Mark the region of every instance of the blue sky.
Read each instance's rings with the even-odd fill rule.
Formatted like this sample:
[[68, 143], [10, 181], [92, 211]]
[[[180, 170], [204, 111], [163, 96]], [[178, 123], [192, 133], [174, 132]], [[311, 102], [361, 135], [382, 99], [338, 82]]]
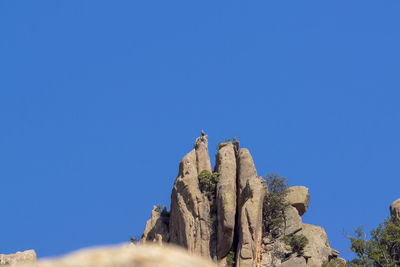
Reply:
[[349, 243], [341, 232], [350, 232], [362, 224], [369, 230], [387, 217], [389, 204], [399, 197], [400, 74], [400, 1], [125, 1], [18, 1], [2, 0], [0, 6], [0, 198], [1, 205], [0, 253], [12, 253], [18, 250], [35, 249], [40, 257], [58, 255], [86, 246], [124, 242], [132, 235], [141, 235], [154, 203], [169, 205], [171, 191], [180, 160], [192, 147], [193, 142], [203, 128], [210, 137], [210, 156], [214, 157], [216, 144], [228, 137], [238, 136], [242, 146], [250, 149], [260, 176], [272, 172], [287, 176], [292, 185], [304, 185], [310, 188], [311, 204], [302, 221], [324, 226], [333, 247], [340, 250], [343, 257], [350, 258]]

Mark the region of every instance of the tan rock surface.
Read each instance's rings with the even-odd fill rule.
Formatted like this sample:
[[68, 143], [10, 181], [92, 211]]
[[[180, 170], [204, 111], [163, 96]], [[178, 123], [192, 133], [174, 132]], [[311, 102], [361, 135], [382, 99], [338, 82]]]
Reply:
[[284, 230], [284, 234], [287, 235], [291, 235], [296, 233], [302, 229], [302, 221], [301, 217], [298, 212], [296, 208], [292, 206], [290, 206], [286, 209], [285, 213]]
[[391, 204], [390, 209], [391, 216], [393, 216], [399, 219], [400, 219], [400, 198], [396, 200]]
[[[204, 152], [209, 150], [206, 136], [203, 136], [196, 140], [195, 149], [188, 153], [182, 160], [180, 164], [178, 176], [175, 181], [171, 197], [171, 207], [169, 224], [170, 242], [187, 248], [190, 252], [205, 256], [212, 256], [210, 252], [210, 237], [211, 233], [210, 224], [210, 205], [207, 197], [200, 192], [198, 180], [198, 165], [201, 171], [208, 166], [209, 157]], [[199, 154], [200, 159], [196, 158]]]
[[308, 266], [304, 257], [300, 256], [294, 256], [292, 257], [278, 265], [280, 267], [304, 267]]
[[160, 244], [164, 243], [169, 241], [169, 225], [168, 227], [169, 221], [168, 223], [169, 218], [160, 215], [160, 212], [156, 206], [154, 206], [152, 212], [151, 218], [147, 221], [145, 229], [142, 238], [142, 242], [145, 243], [149, 241], [152, 242], [156, 242]]
[[103, 247], [85, 249], [75, 252], [60, 258], [40, 260], [37, 264], [17, 265], [20, 267], [162, 267], [217, 267], [214, 263], [204, 258], [195, 255], [191, 255], [185, 250], [181, 248], [171, 246], [141, 245], [136, 246], [134, 245], [125, 246]]
[[298, 210], [300, 216], [301, 216], [307, 211], [309, 204], [310, 200], [310, 196], [308, 192], [309, 190], [307, 187], [303, 186], [294, 186], [289, 188], [288, 189], [288, 193], [286, 197], [286, 200], [293, 206]]
[[222, 258], [226, 256], [232, 247], [234, 235], [235, 225], [236, 203], [236, 158], [234, 148], [232, 142], [221, 144], [216, 159], [216, 166], [215, 170], [220, 173], [220, 181], [217, 187], [217, 213], [218, 217], [217, 240], [217, 254], [218, 258]]
[[316, 267], [320, 267], [324, 261], [328, 261], [330, 256], [337, 257], [339, 252], [331, 248], [325, 231], [322, 227], [303, 223], [303, 229], [298, 233], [305, 235], [309, 241], [304, 250], [304, 257], [310, 257], [308, 260], [308, 266]]
[[240, 149], [238, 157], [238, 184], [239, 188], [238, 211], [238, 221], [239, 225], [238, 236], [239, 239], [238, 244], [236, 265], [242, 267], [259, 265], [261, 258], [262, 219], [262, 209], [263, 201], [266, 191], [257, 174], [252, 157], [247, 149]]
[[208, 137], [206, 134], [205, 136], [201, 136], [196, 139], [194, 146], [196, 152], [196, 156], [197, 168], [199, 174], [202, 170], [206, 170], [210, 172], [212, 172], [211, 163], [208, 150]]
[[32, 263], [36, 262], [37, 258], [36, 254], [34, 250], [27, 250], [22, 252], [18, 252], [14, 254], [0, 254], [0, 265], [5, 265], [12, 266], [17, 264], [26, 263]]

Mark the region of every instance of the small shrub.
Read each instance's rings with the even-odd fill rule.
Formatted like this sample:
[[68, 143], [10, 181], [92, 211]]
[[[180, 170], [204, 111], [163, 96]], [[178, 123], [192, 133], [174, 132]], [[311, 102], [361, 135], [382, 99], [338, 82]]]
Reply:
[[219, 150], [221, 143], [220, 141], [216, 147], [217, 151]]
[[287, 192], [288, 183], [286, 177], [281, 177], [276, 174], [268, 174], [264, 178], [268, 186], [269, 191], [266, 195], [263, 202], [263, 235], [265, 236], [270, 235], [275, 238], [280, 235], [281, 231], [285, 218], [285, 211], [289, 205], [285, 199]]
[[227, 264], [233, 266], [235, 263], [235, 258], [236, 256], [234, 251], [232, 250], [230, 250], [226, 257]]
[[161, 205], [163, 204], [157, 204], [156, 206], [156, 210], [157, 212], [161, 212], [163, 206]]
[[156, 211], [160, 213], [160, 215], [163, 215], [163, 213], [167, 212], [166, 209], [166, 207], [165, 206], [161, 204], [157, 204], [156, 207]]
[[199, 181], [199, 185], [201, 192], [203, 192], [209, 199], [215, 197], [216, 186], [220, 180], [219, 175], [220, 174], [216, 172], [212, 173], [206, 170], [202, 170], [204, 171], [201, 171], [198, 177]]
[[324, 261], [321, 266], [322, 267], [346, 267], [346, 265], [345, 261], [335, 258], [336, 259], [333, 259], [329, 261]]
[[297, 234], [299, 235], [294, 235], [286, 238], [285, 241], [285, 243], [291, 247], [293, 253], [297, 253], [299, 255], [303, 255], [305, 246], [307, 245], [309, 241], [308, 241], [307, 237], [301, 234]]

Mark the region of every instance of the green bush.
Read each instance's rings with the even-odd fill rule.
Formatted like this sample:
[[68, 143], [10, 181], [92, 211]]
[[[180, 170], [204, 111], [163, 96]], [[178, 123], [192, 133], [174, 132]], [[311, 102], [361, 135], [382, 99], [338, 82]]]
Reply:
[[232, 250], [230, 250], [226, 257], [227, 264], [233, 266], [235, 263], [235, 258], [236, 256], [234, 251]]
[[161, 204], [157, 204], [156, 207], [156, 211], [161, 213], [162, 210], [164, 206]]
[[215, 197], [216, 187], [218, 183], [220, 180], [219, 176], [220, 174], [216, 172], [212, 173], [206, 170], [202, 170], [204, 171], [201, 171], [198, 177], [199, 181], [199, 185], [201, 192], [205, 194], [209, 199]]
[[156, 207], [156, 209], [155, 209], [161, 216], [165, 216], [169, 214], [168, 213], [165, 206], [161, 204], [157, 204]]
[[281, 177], [276, 174], [268, 174], [264, 178], [268, 186], [269, 191], [266, 195], [263, 202], [263, 235], [265, 236], [270, 235], [275, 238], [280, 235], [280, 228], [281, 230], [285, 219], [285, 211], [289, 205], [286, 201], [285, 198], [287, 194], [288, 183], [286, 177]]
[[305, 246], [307, 245], [309, 241], [308, 241], [307, 237], [301, 234], [297, 234], [299, 235], [295, 235], [288, 237], [285, 238], [285, 243], [291, 247], [293, 253], [297, 253], [299, 255], [303, 255]]
[[347, 236], [351, 242], [351, 249], [357, 256], [347, 264], [350, 266], [356, 267], [363, 266], [400, 266], [400, 222], [398, 219], [389, 217], [375, 229], [370, 232], [369, 239], [365, 232], [364, 232], [362, 227], [358, 227], [354, 232], [355, 236]]
[[346, 267], [346, 265], [345, 261], [335, 258], [336, 259], [333, 259], [329, 261], [324, 261], [321, 266], [322, 267]]

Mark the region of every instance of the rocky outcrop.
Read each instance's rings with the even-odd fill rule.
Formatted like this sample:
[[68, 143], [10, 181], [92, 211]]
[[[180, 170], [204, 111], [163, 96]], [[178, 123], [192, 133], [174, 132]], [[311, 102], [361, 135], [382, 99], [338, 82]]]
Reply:
[[390, 210], [391, 216], [396, 218], [399, 219], [400, 219], [400, 198], [396, 200], [390, 205]]
[[212, 171], [210, 159], [208, 149], [208, 136], [206, 135], [204, 136], [198, 137], [195, 142], [194, 146], [196, 154], [196, 166], [199, 174], [202, 170], [206, 170], [210, 172]]
[[[310, 198], [307, 187], [301, 186], [290, 187], [285, 200], [290, 204], [284, 213], [284, 221], [278, 230], [277, 234], [263, 233], [263, 223], [266, 219], [263, 215], [263, 203], [268, 190], [265, 180], [258, 176], [253, 159], [248, 149], [239, 149], [239, 142], [228, 142], [219, 144], [214, 171], [218, 173], [211, 174], [211, 164], [208, 151], [208, 136], [203, 133], [195, 141], [193, 150], [188, 153], [180, 162], [178, 175], [174, 183], [171, 198], [171, 208], [169, 213], [165, 210], [161, 213], [155, 208], [143, 234], [143, 242], [172, 243], [183, 247], [193, 254], [201, 255], [214, 260], [221, 267], [235, 260], [235, 267], [308, 266], [320, 266], [322, 262], [337, 258], [338, 252], [330, 247], [325, 231], [322, 227], [302, 223], [302, 216], [308, 209]], [[309, 241], [302, 256], [297, 255], [285, 241], [292, 236], [303, 234]]]
[[278, 266], [280, 267], [304, 267], [308, 266], [305, 258], [301, 256], [297, 256], [293, 255], [293, 256], [288, 259], [287, 259]]
[[75, 252], [60, 258], [43, 260], [38, 262], [37, 264], [17, 265], [20, 267], [111, 267], [148, 267], [152, 266], [179, 267], [216, 267], [216, 265], [211, 261], [199, 256], [191, 255], [185, 250], [181, 248], [172, 246], [138, 245], [124, 245], [122, 246], [106, 247], [85, 249]]
[[214, 256], [210, 252], [210, 240], [211, 234], [210, 223], [210, 207], [208, 199], [199, 189], [198, 175], [202, 169], [211, 170], [211, 166], [209, 163], [207, 136], [203, 136], [196, 139], [195, 148], [184, 157], [180, 163], [178, 176], [175, 181], [171, 197], [171, 206], [169, 226], [170, 242], [187, 248], [190, 252], [207, 257]]
[[284, 235], [292, 235], [302, 230], [302, 220], [299, 214], [298, 213], [297, 209], [292, 206], [290, 206], [286, 209], [285, 213], [284, 228]]
[[217, 255], [219, 259], [224, 258], [232, 248], [235, 228], [236, 204], [236, 168], [237, 170], [236, 161], [236, 153], [233, 145], [230, 141], [219, 145], [219, 149], [216, 158], [216, 164], [215, 171], [219, 173], [220, 182], [218, 183], [217, 190], [217, 216], [218, 220], [217, 237]]
[[169, 216], [165, 208], [161, 211], [159, 207], [154, 206], [152, 213], [151, 218], [147, 221], [145, 230], [142, 236], [142, 243], [151, 242], [156, 242], [159, 244], [161, 244], [169, 241]]
[[261, 267], [266, 267], [277, 266], [281, 267], [285, 266], [302, 267], [320, 267], [323, 262], [327, 262], [338, 258], [339, 252], [331, 248], [326, 233], [322, 227], [303, 223], [301, 226], [301, 230], [294, 234], [299, 235], [303, 235], [308, 239], [308, 243], [305, 247], [302, 255], [293, 252], [290, 246], [285, 243], [284, 238], [273, 239], [263, 238], [262, 252]]
[[324, 261], [327, 261], [338, 256], [339, 252], [331, 248], [325, 230], [321, 226], [317, 226], [309, 224], [303, 224], [302, 231], [301, 229], [300, 233], [307, 237], [308, 241], [309, 241], [304, 250], [304, 257], [307, 258], [307, 266], [320, 267]]
[[33, 250], [27, 250], [22, 252], [18, 252], [14, 254], [0, 254], [0, 265], [6, 265], [11, 266], [24, 263], [34, 263], [37, 261], [37, 257], [35, 251]]
[[310, 196], [308, 192], [309, 190], [307, 187], [303, 186], [294, 186], [289, 188], [288, 189], [288, 193], [286, 197], [286, 199], [291, 205], [297, 209], [300, 216], [301, 216], [307, 211], [309, 204], [310, 200]]
[[262, 216], [263, 200], [266, 193], [260, 179], [258, 178], [254, 163], [249, 151], [246, 149], [240, 149], [238, 157], [238, 207], [238, 235], [239, 241], [237, 251], [237, 266], [255, 266], [259, 264], [261, 256], [262, 220]]

